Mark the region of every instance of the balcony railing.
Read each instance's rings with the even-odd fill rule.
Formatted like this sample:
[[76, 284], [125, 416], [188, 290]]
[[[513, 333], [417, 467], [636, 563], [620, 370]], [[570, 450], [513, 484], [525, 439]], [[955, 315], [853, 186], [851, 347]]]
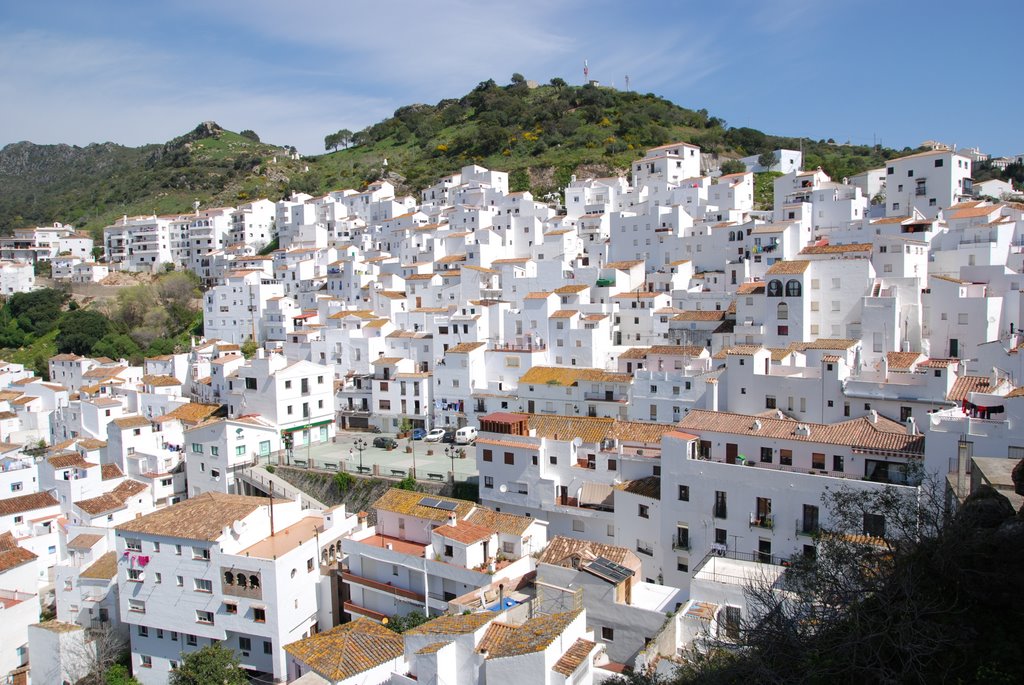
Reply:
[[918, 185], [915, 189], [915, 196], [922, 196], [926, 195], [926, 186], [922, 184], [923, 185]]
[[772, 514], [760, 515], [751, 512], [749, 524], [750, 527], [757, 527], [767, 529], [774, 529], [774, 517]]
[[519, 352], [526, 352], [543, 351], [547, 349], [546, 344], [532, 342], [523, 344], [509, 343], [493, 343], [489, 349], [492, 351]]
[[795, 534], [798, 536], [803, 536], [812, 537], [818, 534], [820, 530], [820, 526], [816, 523], [812, 524], [801, 519], [797, 519], [795, 522]]
[[688, 551], [691, 549], [691, 545], [689, 539], [681, 539], [677, 537], [673, 539], [672, 549], [680, 551]]
[[584, 401], [597, 401], [622, 403], [628, 401], [628, 395], [620, 393], [590, 392], [584, 392]]

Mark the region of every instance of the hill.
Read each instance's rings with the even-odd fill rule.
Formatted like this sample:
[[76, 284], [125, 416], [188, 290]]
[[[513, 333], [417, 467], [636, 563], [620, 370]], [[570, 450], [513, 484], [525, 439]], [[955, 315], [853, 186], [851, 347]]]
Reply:
[[356, 133], [333, 137], [340, 151], [298, 160], [288, 148], [262, 143], [251, 131], [242, 136], [208, 121], [172, 141], [133, 148], [107, 143], [86, 146], [11, 144], [0, 150], [0, 234], [17, 227], [60, 221], [96, 231], [123, 214], [188, 212], [196, 199], [204, 206], [231, 205], [265, 196], [275, 201], [295, 191], [318, 193], [345, 187], [358, 188], [386, 174], [407, 192], [414, 192], [471, 162], [510, 172], [512, 190], [531, 190], [539, 197], [563, 187], [574, 173], [583, 176], [625, 173], [629, 163], [649, 147], [680, 140], [700, 145], [705, 152], [728, 159], [784, 147], [805, 150], [805, 167], [821, 166], [836, 179], [878, 166], [900, 153], [883, 147], [851, 146], [774, 136], [749, 128], [732, 128], [705, 110], [686, 109], [658, 96], [589, 85], [572, 87], [560, 79], [535, 88], [516, 74], [508, 86], [484, 81], [462, 98], [402, 107], [391, 117]]

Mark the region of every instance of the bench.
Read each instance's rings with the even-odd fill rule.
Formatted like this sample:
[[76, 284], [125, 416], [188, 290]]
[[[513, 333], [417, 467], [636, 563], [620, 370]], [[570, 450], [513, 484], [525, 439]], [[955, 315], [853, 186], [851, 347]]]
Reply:
[[398, 469], [391, 469], [391, 474], [394, 476], [398, 477], [402, 477], [406, 476], [405, 471]]
[[304, 468], [308, 466], [307, 462], [304, 460], [293, 459], [292, 462], [295, 466], [301, 467], [305, 467]]
[[362, 473], [368, 473], [372, 470], [371, 469], [370, 467], [362, 466], [357, 466], [356, 468], [357, 472]]
[[323, 467], [328, 470], [338, 470], [338, 464], [333, 462], [324, 462]]
[[445, 479], [445, 475], [438, 473], [428, 473], [428, 477], [433, 480], [436, 480], [441, 481]]

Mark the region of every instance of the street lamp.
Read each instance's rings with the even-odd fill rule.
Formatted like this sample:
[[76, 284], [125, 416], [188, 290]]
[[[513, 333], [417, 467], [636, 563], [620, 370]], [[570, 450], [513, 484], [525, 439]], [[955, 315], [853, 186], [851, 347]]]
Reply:
[[354, 444], [355, 449], [357, 449], [359, 453], [359, 470], [361, 474], [363, 470], [362, 453], [367, 447], [367, 442], [362, 438], [357, 438]]
[[455, 480], [454, 460], [457, 456], [461, 459], [464, 453], [464, 449], [451, 446], [445, 448], [445, 453], [451, 461], [451, 467], [452, 481], [454, 484]]

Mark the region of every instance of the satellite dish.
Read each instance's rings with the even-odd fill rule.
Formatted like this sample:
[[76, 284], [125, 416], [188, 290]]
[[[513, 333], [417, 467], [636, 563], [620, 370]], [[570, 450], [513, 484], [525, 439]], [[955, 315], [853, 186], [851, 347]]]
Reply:
[[573, 447], [578, 449], [582, 444], [582, 442], [583, 442], [581, 437], [577, 436], [572, 441], [572, 443]]
[[502, 484], [503, 485], [499, 486], [499, 491], [502, 493], [506, 493], [508, 489], [507, 486], [508, 485]]

